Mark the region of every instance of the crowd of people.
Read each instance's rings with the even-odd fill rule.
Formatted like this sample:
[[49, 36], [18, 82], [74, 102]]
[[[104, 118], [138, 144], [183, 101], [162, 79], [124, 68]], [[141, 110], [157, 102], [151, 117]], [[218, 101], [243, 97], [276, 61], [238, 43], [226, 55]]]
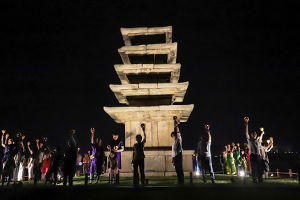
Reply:
[[[254, 181], [258, 180], [261, 181], [263, 176], [268, 177], [269, 166], [269, 162], [268, 153], [273, 147], [273, 139], [271, 136], [266, 142], [262, 142], [264, 134], [264, 129], [260, 127], [261, 135], [258, 137], [256, 132], [252, 132], [249, 136], [248, 126], [249, 118], [245, 116], [246, 135], [247, 143], [244, 143], [242, 147], [238, 142], [236, 145], [233, 141], [230, 146], [230, 144], [226, 145], [221, 155], [220, 160], [222, 167], [223, 173], [233, 175], [235, 174], [244, 176], [248, 174], [253, 176]], [[250, 161], [252, 156], [252, 162]]]
[[[101, 138], [95, 138], [95, 129], [91, 127], [91, 145], [92, 153], [89, 151], [82, 157], [80, 153], [80, 148], [76, 148], [76, 142], [74, 138], [75, 130], [71, 130], [67, 149], [64, 151], [58, 146], [51, 148], [48, 143], [48, 138], [43, 138], [42, 142], [36, 139], [36, 145], [32, 145], [29, 141], [25, 144], [24, 140], [26, 136], [19, 133], [14, 137], [2, 130], [0, 157], [0, 171], [2, 186], [6, 181], [8, 186], [11, 181], [16, 183], [20, 183], [25, 180], [25, 173], [29, 180], [34, 180], [35, 183], [42, 180], [55, 184], [61, 182], [61, 177], [63, 177], [63, 186], [67, 185], [67, 180], [69, 180], [69, 186], [73, 185], [73, 176], [80, 176], [81, 172], [90, 176], [90, 184], [93, 184], [95, 174], [96, 178], [95, 184], [99, 181], [99, 177], [107, 171], [109, 175], [109, 184], [119, 183], [119, 169], [121, 169], [121, 152], [124, 151], [124, 143], [120, 141], [117, 133], [112, 134], [113, 138], [107, 147], [110, 152], [106, 160]], [[267, 154], [273, 147], [273, 137], [269, 138], [266, 143], [262, 143], [264, 131], [261, 127], [261, 135], [258, 137], [256, 132], [252, 132], [249, 136], [248, 126], [249, 118], [245, 116], [246, 136], [247, 142], [241, 147], [239, 143], [234, 143], [226, 145], [221, 157], [221, 161], [223, 172], [231, 175], [245, 173], [251, 174], [254, 182], [262, 182], [262, 173], [268, 171], [268, 164], [269, 162]], [[211, 143], [212, 139], [209, 125], [205, 125], [205, 130], [201, 135], [196, 154], [194, 157], [198, 157], [199, 165], [201, 169], [204, 183], [207, 183], [206, 172], [209, 172], [212, 183], [215, 183], [215, 178], [211, 156]], [[140, 124], [144, 134], [144, 140], [141, 134], [136, 135], [136, 143], [133, 147], [132, 163], [134, 172], [134, 184], [137, 185], [139, 180], [138, 167], [141, 175], [141, 184], [145, 184], [144, 161], [145, 158], [144, 149], [146, 141], [145, 124]], [[174, 117], [174, 131], [170, 134], [174, 140], [172, 147], [172, 162], [175, 168], [178, 180], [178, 185], [184, 184], [184, 175], [182, 165], [182, 139], [178, 124], [177, 117]]]
[[[90, 183], [92, 183], [95, 175], [96, 175], [96, 183], [98, 182], [99, 178], [106, 170], [106, 161], [101, 138], [95, 138], [95, 129], [91, 127], [91, 141], [92, 155], [90, 151], [82, 156], [80, 153], [80, 148], [76, 148], [76, 142], [74, 138], [75, 130], [71, 130], [70, 134], [70, 138], [67, 143], [68, 147], [63, 151], [59, 145], [52, 149], [49, 145], [47, 137], [43, 138], [41, 143], [38, 138], [35, 145], [32, 145], [31, 142], [25, 142], [25, 135], [18, 133], [14, 136], [7, 133], [6, 130], [2, 130], [0, 154], [0, 179], [3, 186], [6, 181], [8, 186], [12, 181], [16, 184], [20, 184], [24, 181], [29, 180], [34, 180], [35, 185], [39, 181], [44, 180], [46, 185], [49, 182], [55, 185], [61, 182], [61, 178], [63, 177], [63, 186], [67, 185], [67, 180], [72, 187], [73, 183], [73, 176], [81, 176], [81, 173], [90, 175]], [[109, 183], [119, 183], [119, 169], [121, 169], [121, 153], [124, 149], [124, 145], [122, 141], [119, 140], [119, 135], [114, 132], [113, 139], [107, 147], [111, 152], [108, 158], [108, 167], [107, 172], [109, 173], [110, 181]]]
[[2, 130], [0, 157], [1, 157], [0, 162], [0, 171], [2, 186], [6, 181], [8, 186], [11, 181], [15, 183], [22, 183], [25, 179], [25, 175], [27, 175], [28, 180], [34, 180], [36, 182], [44, 179], [46, 183], [51, 180], [55, 184], [61, 180], [57, 180], [62, 174], [64, 178], [63, 180], [65, 186], [67, 183], [67, 179], [69, 179], [69, 185], [72, 185], [73, 181], [73, 172], [75, 172], [76, 156], [77, 155], [76, 148], [76, 143], [73, 136], [75, 132], [74, 130], [71, 131], [69, 143], [64, 155], [59, 145], [54, 148], [51, 148], [48, 143], [48, 138], [43, 138], [41, 143], [38, 138], [36, 141], [36, 147], [29, 142], [25, 143], [25, 134], [17, 133], [15, 137], [7, 133], [6, 130]]

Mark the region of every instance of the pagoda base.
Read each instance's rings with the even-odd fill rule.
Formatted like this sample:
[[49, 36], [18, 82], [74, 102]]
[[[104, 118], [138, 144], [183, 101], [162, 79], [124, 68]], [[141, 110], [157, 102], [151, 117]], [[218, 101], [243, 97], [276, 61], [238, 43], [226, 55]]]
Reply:
[[[174, 166], [173, 168], [172, 159], [172, 152], [171, 150], [161, 151], [146, 150], [144, 151], [145, 155], [145, 176], [176, 176], [176, 172]], [[132, 162], [132, 151], [123, 151], [121, 154], [122, 169], [120, 169], [120, 177], [133, 177], [133, 170], [131, 162]], [[193, 171], [192, 160], [192, 156], [194, 152], [193, 150], [184, 150], [182, 154], [183, 154], [183, 167], [184, 175], [188, 177], [189, 173]], [[106, 156], [109, 156], [109, 152], [106, 152]]]

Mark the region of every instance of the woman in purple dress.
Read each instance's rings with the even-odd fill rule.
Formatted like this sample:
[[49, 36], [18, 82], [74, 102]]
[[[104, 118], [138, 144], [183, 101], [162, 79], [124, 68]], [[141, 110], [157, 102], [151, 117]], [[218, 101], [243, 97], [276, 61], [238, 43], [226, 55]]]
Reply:
[[91, 134], [92, 132], [91, 141], [92, 153], [91, 157], [90, 170], [90, 185], [93, 181], [93, 177], [96, 172], [97, 177], [96, 178], [96, 183], [98, 182], [99, 178], [102, 173], [102, 169], [104, 154], [104, 150], [102, 146], [101, 147], [102, 140], [98, 138], [96, 139], [96, 143], [94, 139], [95, 129], [93, 128], [91, 128]]

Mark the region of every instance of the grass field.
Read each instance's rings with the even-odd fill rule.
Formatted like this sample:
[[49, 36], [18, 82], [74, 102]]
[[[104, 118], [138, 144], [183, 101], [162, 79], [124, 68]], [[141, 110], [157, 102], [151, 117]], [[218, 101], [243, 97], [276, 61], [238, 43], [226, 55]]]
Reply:
[[[247, 177], [246, 181], [240, 177], [236, 176], [232, 176], [220, 174], [216, 174], [216, 184], [227, 185], [253, 185], [251, 178]], [[174, 186], [177, 181], [176, 175], [171, 177], [146, 177], [148, 180], [148, 184], [145, 186]], [[118, 187], [125, 186], [130, 187], [128, 186], [133, 186], [133, 182], [132, 177], [120, 178], [120, 184], [108, 184], [108, 177], [101, 176], [100, 180], [96, 185], [94, 180], [93, 184], [89, 184], [89, 179], [88, 182], [88, 186], [110, 186], [114, 187], [114, 186]], [[299, 184], [298, 182], [297, 175], [293, 178], [287, 178], [289, 177], [283, 178], [271, 177], [264, 180], [264, 185], [279, 184], [294, 186]], [[208, 183], [204, 184], [202, 180], [202, 176], [194, 176], [191, 184], [189, 177], [185, 177], [185, 186], [201, 186], [208, 185], [212, 184], [210, 180], [208, 174]], [[80, 176], [78, 177], [74, 177], [74, 183], [73, 181], [74, 186], [81, 186], [79, 185], [85, 186], [85, 176]], [[27, 187], [34, 186], [35, 188], [33, 181], [23, 181], [23, 187]], [[46, 186], [44, 181], [39, 181], [36, 186], [38, 187], [42, 186], [44, 187], [51, 186], [51, 183], [48, 182]], [[62, 182], [56, 185], [58, 187], [62, 186]], [[14, 187], [12, 183], [9, 187]]]
[[44, 185], [44, 181], [34, 185], [32, 181], [24, 181], [22, 186], [11, 185], [7, 187], [0, 187], [0, 200], [12, 199], [27, 199], [32, 200], [37, 199], [42, 200], [46, 199], [65, 200], [81, 199], [86, 200], [96, 199], [115, 200], [119, 200], [123, 199], [130, 200], [141, 199], [145, 200], [150, 199], [181, 199], [185, 200], [192, 199], [225, 199], [240, 198], [243, 200], [255, 200], [264, 199], [262, 200], [277, 199], [287, 200], [294, 199], [300, 200], [300, 186], [297, 179], [289, 178], [272, 178], [264, 179], [264, 183], [256, 183], [255, 185], [249, 177], [246, 182], [235, 175], [233, 182], [230, 175], [216, 175], [216, 184], [212, 184], [209, 180], [208, 184], [204, 184], [200, 177], [193, 177], [193, 184], [191, 184], [189, 178], [186, 177], [184, 186], [177, 187], [175, 184], [177, 182], [176, 177], [147, 177], [149, 184], [145, 186], [133, 187], [133, 183], [132, 178], [120, 178], [120, 184], [108, 184], [108, 177], [101, 177], [101, 181], [96, 184], [89, 184], [85, 186], [84, 176], [74, 177], [74, 187], [63, 187], [61, 183], [54, 186], [50, 184]]

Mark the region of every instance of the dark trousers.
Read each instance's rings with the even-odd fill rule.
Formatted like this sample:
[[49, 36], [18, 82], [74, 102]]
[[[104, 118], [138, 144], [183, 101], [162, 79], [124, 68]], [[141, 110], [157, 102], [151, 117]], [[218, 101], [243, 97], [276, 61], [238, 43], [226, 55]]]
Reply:
[[69, 179], [69, 186], [72, 186], [73, 184], [73, 178], [75, 174], [75, 169], [73, 168], [71, 169], [67, 169], [63, 171], [63, 178], [64, 176], [63, 181], [63, 185], [66, 186], [67, 184], [67, 179]]
[[177, 172], [178, 183], [184, 183], [184, 175], [182, 165], [182, 153], [179, 153], [177, 156], [173, 157], [173, 161], [175, 166], [176, 174]]
[[53, 182], [54, 180], [54, 185], [56, 185], [57, 181], [57, 175], [59, 168], [57, 167], [50, 166], [49, 170], [47, 171], [45, 184], [49, 181], [53, 173], [54, 174], [54, 178]]
[[41, 171], [42, 163], [35, 163], [33, 168], [34, 178], [34, 183], [36, 184], [38, 180], [41, 180]]
[[262, 176], [261, 163], [262, 159], [260, 155], [256, 154], [250, 154], [250, 159], [252, 171], [252, 177], [254, 182], [258, 181], [256, 179], [261, 182], [262, 182]]
[[134, 173], [134, 183], [135, 185], [139, 183], [137, 182], [138, 178], [138, 166], [140, 171], [141, 177], [141, 183], [144, 184], [145, 184], [145, 180], [144, 165], [144, 159], [140, 160], [133, 161]]
[[206, 171], [207, 167], [209, 168], [209, 172], [211, 177], [211, 180], [214, 181], [215, 179], [214, 172], [213, 170], [211, 157], [209, 157], [201, 156], [201, 167], [203, 179], [204, 182], [207, 182], [206, 175], [207, 169]]

